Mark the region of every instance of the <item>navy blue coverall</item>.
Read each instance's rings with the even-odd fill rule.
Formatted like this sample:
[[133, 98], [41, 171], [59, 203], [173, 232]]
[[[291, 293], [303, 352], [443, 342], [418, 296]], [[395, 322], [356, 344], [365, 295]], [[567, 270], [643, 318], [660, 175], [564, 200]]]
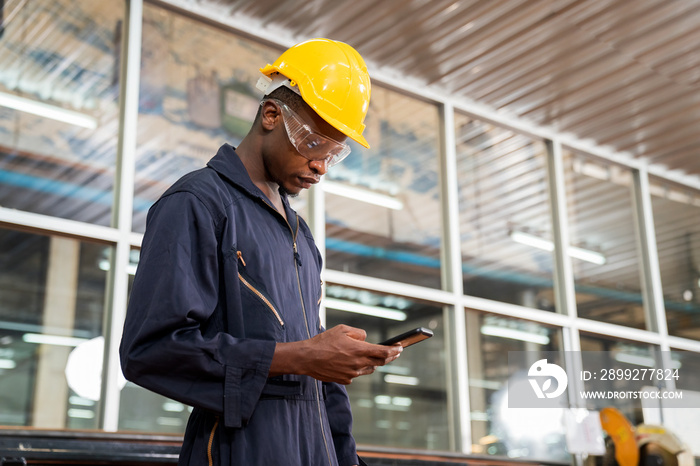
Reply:
[[280, 465], [303, 466], [360, 464], [351, 432], [352, 417], [345, 387], [334, 383], [323, 383], [307, 376], [289, 375], [267, 378], [276, 343], [308, 339], [322, 331], [318, 311], [321, 295], [321, 259], [309, 229], [283, 196], [288, 222], [253, 183], [233, 147], [224, 144], [204, 168], [186, 175], [169, 188], [149, 211], [145, 236], [128, 308], [120, 351], [122, 367], [126, 378], [150, 390], [194, 407], [187, 426], [179, 465]]

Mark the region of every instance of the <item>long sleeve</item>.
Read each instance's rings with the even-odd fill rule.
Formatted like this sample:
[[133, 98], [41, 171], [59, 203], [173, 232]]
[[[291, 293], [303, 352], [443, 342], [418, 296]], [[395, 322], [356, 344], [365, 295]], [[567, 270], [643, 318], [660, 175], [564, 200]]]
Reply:
[[129, 303], [120, 350], [122, 366], [126, 378], [148, 389], [187, 404], [222, 414], [224, 425], [235, 428], [245, 424], [252, 414], [266, 381], [275, 347], [275, 341], [235, 338], [225, 330], [221, 299], [220, 280], [221, 258], [217, 238], [218, 220], [195, 195], [185, 192], [175, 192], [160, 199], [150, 212], [140, 260]]

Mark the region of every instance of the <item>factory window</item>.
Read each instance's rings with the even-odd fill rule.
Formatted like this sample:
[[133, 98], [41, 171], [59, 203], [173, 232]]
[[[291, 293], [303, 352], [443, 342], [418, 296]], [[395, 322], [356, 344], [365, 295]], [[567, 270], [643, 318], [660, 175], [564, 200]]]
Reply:
[[118, 62], [119, 38], [124, 6], [123, 2], [96, 2], [88, 0], [39, 0], [30, 2], [4, 2], [4, 31], [0, 37], [0, 206], [102, 225], [109, 225], [112, 211], [118, 125]]
[[666, 182], [657, 178], [651, 178], [650, 183], [651, 197], [657, 244], [660, 271], [668, 329], [670, 335], [700, 340], [700, 191]]
[[[237, 36], [221, 29], [151, 5], [146, 3], [144, 11], [135, 179], [133, 231], [144, 232], [147, 210], [163, 192], [185, 173], [204, 167], [224, 142], [236, 147], [247, 133], [256, 114], [262, 95], [254, 86], [261, 75], [259, 68], [275, 60], [280, 51]], [[305, 196], [300, 196], [292, 206], [304, 216]]]
[[523, 355], [531, 364], [543, 358], [549, 358], [547, 362], [565, 367], [563, 360], [562, 331], [558, 329], [533, 322], [503, 316], [467, 311], [466, 322], [472, 438], [472, 453], [505, 456], [512, 458], [536, 458], [542, 460], [569, 461], [570, 457], [565, 447], [566, 441], [562, 427], [567, 403], [567, 396], [560, 398], [561, 406], [540, 409], [511, 407], [508, 399], [509, 391], [531, 390], [527, 371], [515, 370], [510, 358], [516, 353]]
[[100, 397], [102, 356], [104, 343], [102, 333], [106, 283], [113, 247], [64, 237], [39, 235], [2, 228], [0, 232], [0, 425], [27, 426], [42, 428], [97, 429], [97, 402]]
[[545, 148], [542, 142], [457, 113], [455, 119], [461, 246], [464, 294], [551, 311], [555, 310], [553, 287], [552, 232], [547, 180]]
[[368, 150], [351, 141], [352, 152], [344, 161], [330, 170], [321, 185], [326, 193], [326, 250], [327, 268], [434, 288], [440, 288], [440, 257], [441, 231], [439, 167], [439, 122], [437, 106], [377, 86], [373, 86], [365, 136], [372, 148]]
[[651, 424], [662, 425], [678, 437], [689, 447], [687, 451], [696, 456], [700, 456], [700, 393], [698, 389], [700, 385], [700, 356], [697, 352], [674, 350], [670, 352], [671, 367], [678, 370], [679, 377], [675, 382], [676, 388], [683, 391], [686, 400], [678, 403], [677, 407], [665, 408], [659, 400], [647, 400], [643, 403], [645, 423]]
[[637, 229], [632, 196], [632, 172], [628, 169], [577, 153], [566, 151], [564, 157], [568, 220], [571, 244], [569, 249], [575, 282], [577, 311], [579, 317], [643, 329], [647, 326], [641, 294], [641, 263], [638, 256]]
[[355, 379], [347, 388], [351, 403], [354, 420], [353, 434], [358, 444], [439, 450], [449, 450], [446, 366], [446, 341], [442, 307], [406, 298], [329, 284], [326, 291], [327, 328], [341, 323], [364, 329], [367, 333], [367, 341], [377, 343], [416, 327], [425, 327], [433, 330], [434, 337], [405, 349], [400, 358], [388, 365], [378, 368], [373, 374]]
[[[582, 332], [580, 339], [582, 352], [599, 352], [604, 357], [595, 365], [601, 369], [618, 370], [661, 367], [659, 359], [659, 349], [655, 346], [638, 342], [628, 341], [613, 337]], [[605, 377], [592, 378], [584, 383], [584, 390], [589, 391], [623, 391], [630, 388], [631, 382], [623, 378]], [[644, 419], [641, 400], [634, 398], [626, 398], [615, 401], [614, 406], [634, 425], [642, 423]], [[594, 410], [599, 410], [611, 404], [609, 400], [600, 400], [586, 399], [586, 408]]]
[[185, 427], [190, 414], [193, 408], [182, 403], [152, 392], [130, 382], [126, 382], [120, 393], [119, 418], [119, 430], [160, 433], [173, 433], [180, 434], [184, 433]]

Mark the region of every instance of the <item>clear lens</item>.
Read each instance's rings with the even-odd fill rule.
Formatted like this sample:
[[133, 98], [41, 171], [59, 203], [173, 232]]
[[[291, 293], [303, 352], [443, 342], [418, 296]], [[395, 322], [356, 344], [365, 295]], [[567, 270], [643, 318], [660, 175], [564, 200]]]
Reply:
[[319, 161], [320, 160], [325, 160], [328, 168], [340, 162], [350, 153], [351, 149], [347, 144], [336, 141], [328, 137], [314, 131], [299, 118], [297, 114], [290, 109], [287, 105], [277, 99], [272, 99], [282, 110], [284, 123], [289, 139], [301, 155], [309, 160]]

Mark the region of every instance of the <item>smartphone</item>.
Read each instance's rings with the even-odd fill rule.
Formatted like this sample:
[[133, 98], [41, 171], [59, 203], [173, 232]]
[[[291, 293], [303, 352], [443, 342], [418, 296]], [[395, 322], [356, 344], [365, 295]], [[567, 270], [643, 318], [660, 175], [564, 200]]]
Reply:
[[419, 327], [399, 335], [398, 335], [380, 343], [381, 345], [392, 346], [399, 343], [405, 348], [433, 336], [433, 332], [431, 330], [421, 327]]

